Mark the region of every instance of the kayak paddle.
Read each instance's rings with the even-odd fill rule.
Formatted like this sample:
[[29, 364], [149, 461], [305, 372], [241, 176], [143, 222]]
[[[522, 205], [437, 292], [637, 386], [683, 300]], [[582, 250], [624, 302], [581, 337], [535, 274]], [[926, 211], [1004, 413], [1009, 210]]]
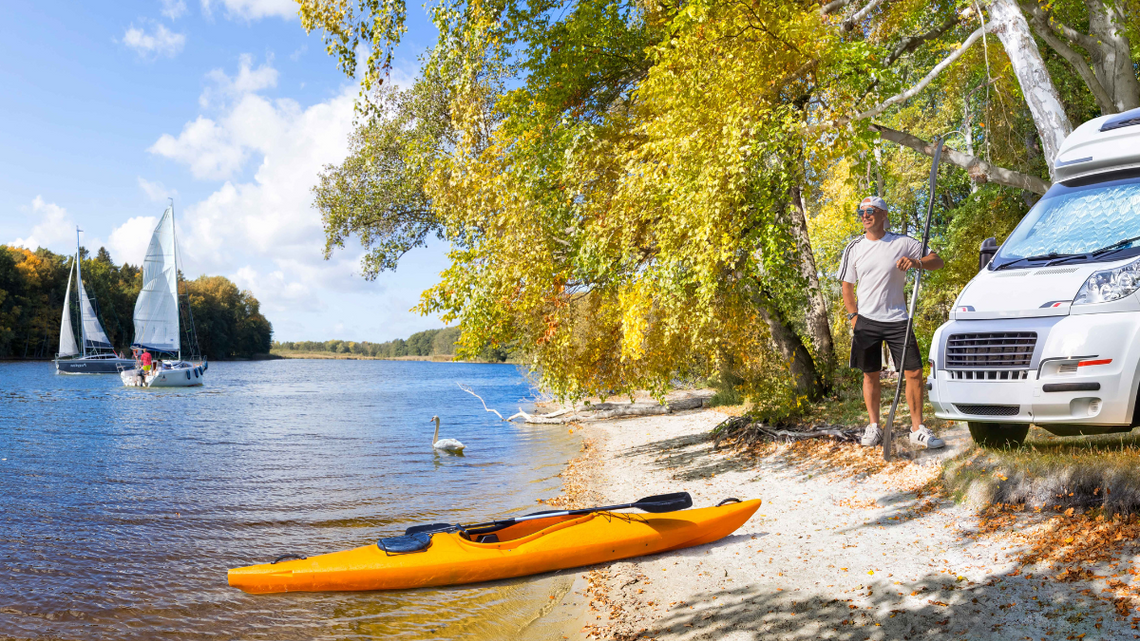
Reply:
[[513, 518], [469, 525], [437, 523], [410, 527], [405, 531], [405, 536], [421, 533], [425, 534], [446, 532], [467, 531], [477, 529], [500, 528], [524, 521], [562, 516], [581, 515], [597, 512], [634, 508], [650, 513], [661, 513], [682, 510], [692, 507], [692, 497], [686, 492], [678, 492], [669, 494], [650, 496], [631, 503], [571, 510], [555, 511], [544, 511]]

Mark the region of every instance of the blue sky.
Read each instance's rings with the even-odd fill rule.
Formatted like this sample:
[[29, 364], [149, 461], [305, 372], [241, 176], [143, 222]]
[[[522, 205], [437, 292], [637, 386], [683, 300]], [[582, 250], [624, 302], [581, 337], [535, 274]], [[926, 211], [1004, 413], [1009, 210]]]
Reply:
[[[106, 247], [117, 262], [138, 263], [168, 196], [174, 196], [183, 269], [187, 276], [223, 274], [256, 295], [279, 340], [389, 340], [443, 324], [408, 311], [446, 265], [444, 242], [409, 253], [399, 270], [370, 283], [359, 276], [360, 246], [346, 248], [325, 262], [319, 213], [311, 207], [311, 188], [322, 165], [344, 159], [358, 87], [338, 70], [316, 33], [308, 36], [300, 24], [293, 0], [153, 0], [109, 3], [8, 1], [0, 44], [0, 148], [0, 243], [73, 252], [76, 224], [83, 228], [86, 248]], [[435, 31], [421, 6], [409, 6], [409, 32], [397, 52], [393, 81], [403, 84], [415, 75], [420, 54], [434, 42]]]

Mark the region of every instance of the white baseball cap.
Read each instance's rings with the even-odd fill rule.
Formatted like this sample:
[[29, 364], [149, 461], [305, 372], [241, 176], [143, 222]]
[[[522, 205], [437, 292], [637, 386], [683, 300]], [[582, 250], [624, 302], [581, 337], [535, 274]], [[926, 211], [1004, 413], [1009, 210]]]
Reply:
[[885, 211], [890, 211], [884, 199], [878, 196], [868, 196], [861, 201], [859, 208], [861, 209], [866, 206], [870, 206]]

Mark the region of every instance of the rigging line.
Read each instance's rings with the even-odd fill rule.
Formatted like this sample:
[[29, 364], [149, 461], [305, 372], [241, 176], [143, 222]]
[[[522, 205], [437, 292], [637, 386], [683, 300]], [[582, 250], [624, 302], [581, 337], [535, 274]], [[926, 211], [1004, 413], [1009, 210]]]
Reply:
[[990, 86], [992, 82], [988, 50], [988, 41], [986, 35], [986, 27], [984, 15], [979, 4], [975, 2], [975, 9], [978, 13], [983, 33], [983, 45], [987, 77], [985, 107], [985, 161], [991, 162], [990, 147], [990, 124], [988, 118], [989, 114]]

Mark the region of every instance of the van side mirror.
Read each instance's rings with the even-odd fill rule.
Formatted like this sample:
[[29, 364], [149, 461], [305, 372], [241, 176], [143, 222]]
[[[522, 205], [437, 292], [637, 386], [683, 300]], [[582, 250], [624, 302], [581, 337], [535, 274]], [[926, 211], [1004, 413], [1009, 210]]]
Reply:
[[981, 242], [979, 257], [979, 271], [983, 270], [988, 266], [999, 247], [995, 237], [990, 237]]

